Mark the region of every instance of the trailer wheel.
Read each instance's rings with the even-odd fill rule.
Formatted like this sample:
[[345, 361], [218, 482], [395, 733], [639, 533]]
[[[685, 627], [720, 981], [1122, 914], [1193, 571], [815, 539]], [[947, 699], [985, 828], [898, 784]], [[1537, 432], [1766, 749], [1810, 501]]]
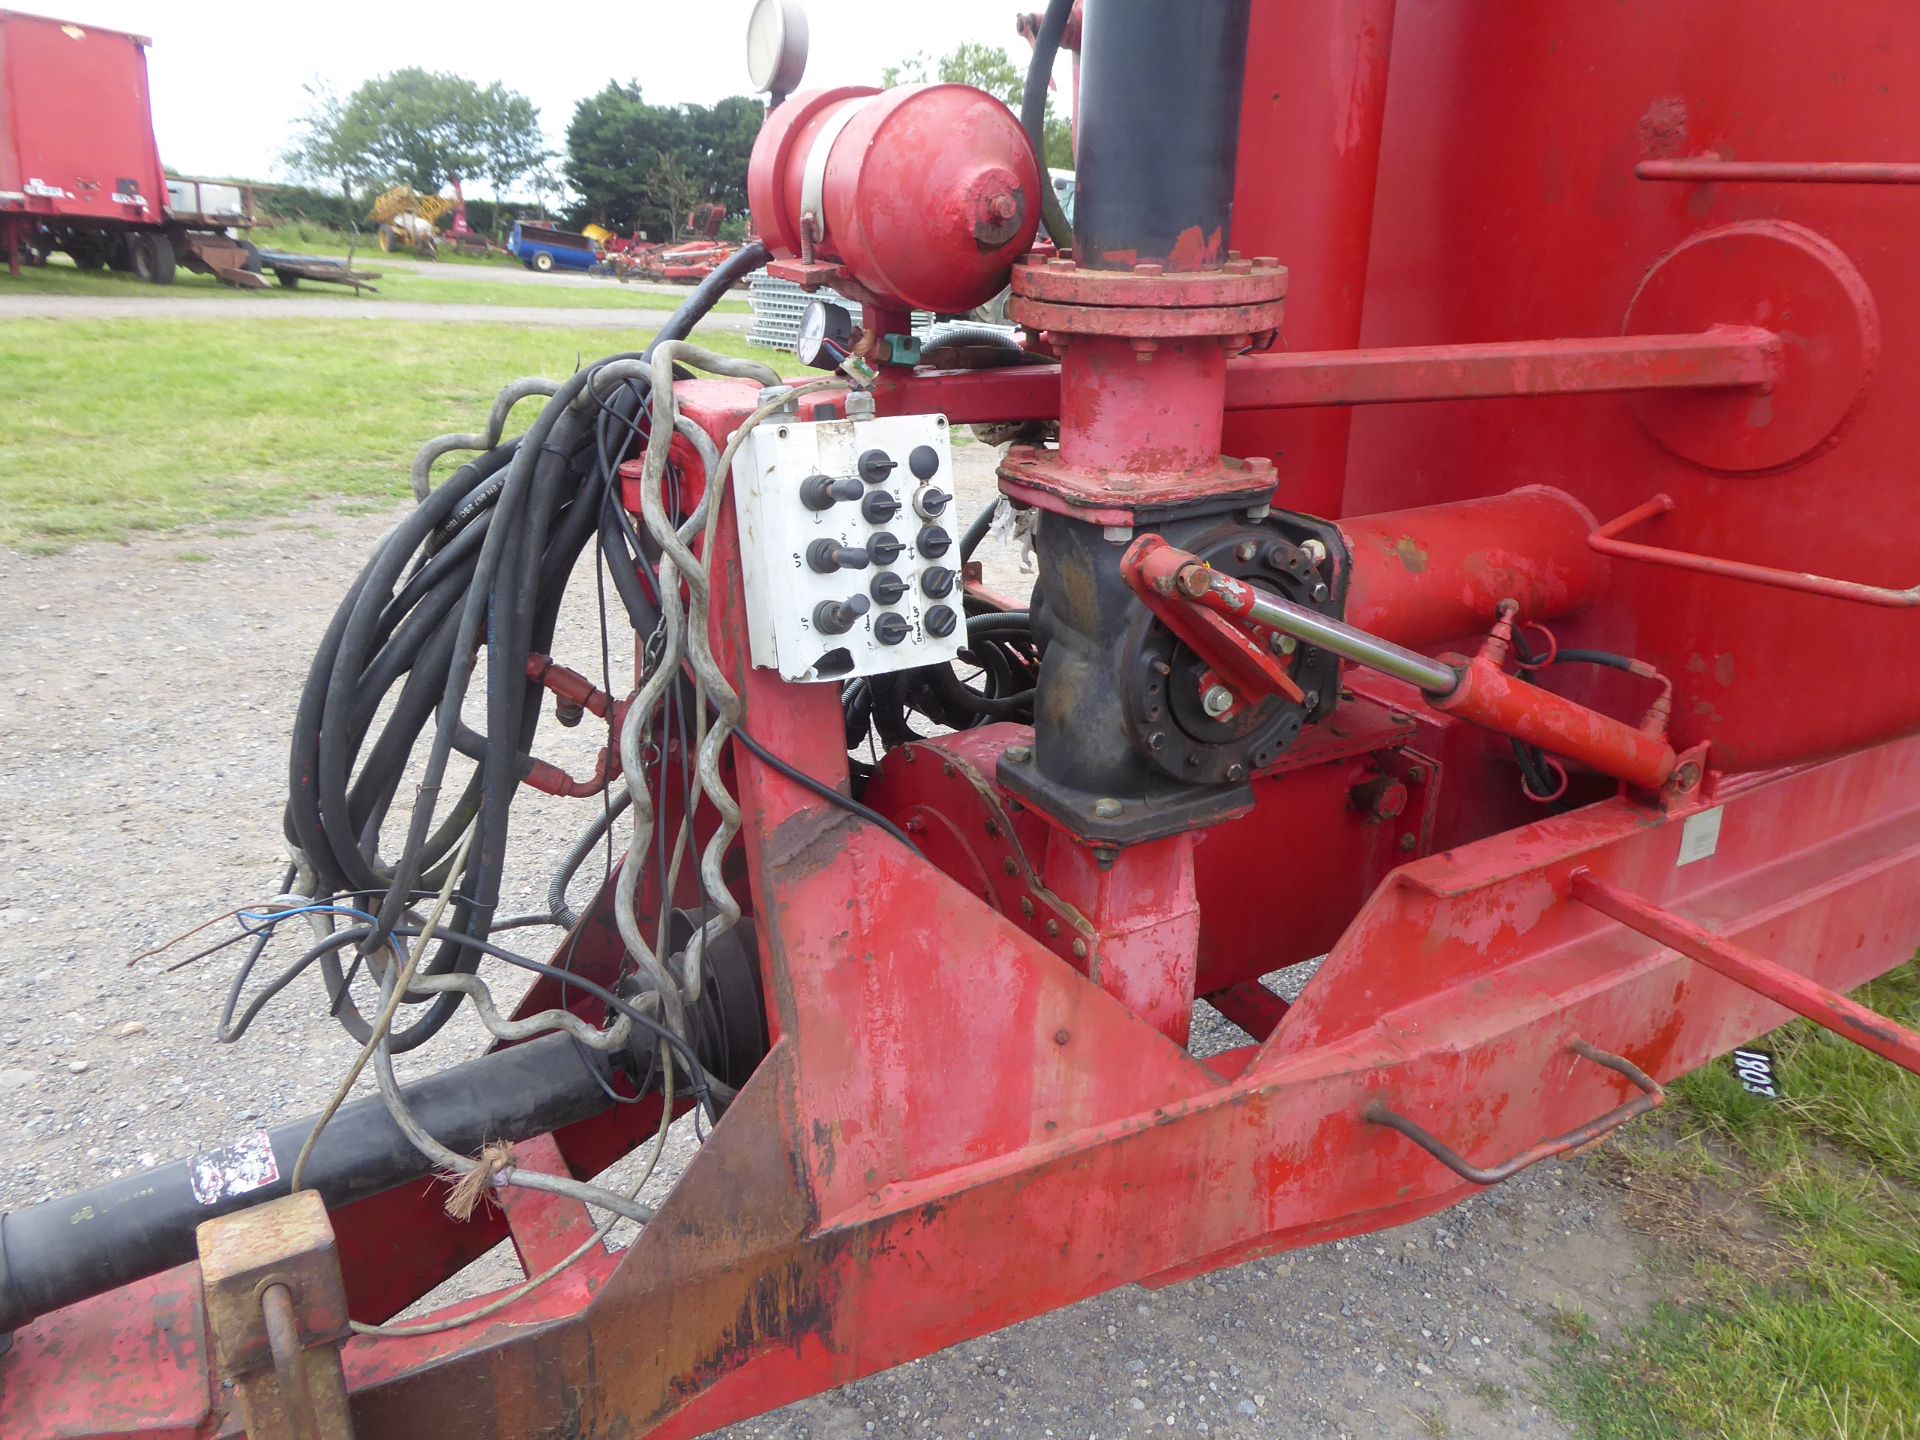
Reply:
[[554, 266], [554, 260], [550, 253], [544, 251], [536, 253], [531, 262], [534, 269], [542, 273], [550, 272]]
[[[100, 237], [88, 236], [77, 236], [67, 239], [63, 247], [77, 269], [84, 271], [97, 271], [103, 268], [108, 258], [109, 242]], [[129, 240], [138, 239], [136, 235]]]
[[107, 257], [107, 264], [110, 269], [123, 273], [131, 272], [133, 268], [131, 249], [138, 236], [138, 232], [129, 232], [117, 238], [110, 244]]
[[280, 286], [291, 290], [299, 287], [301, 277], [283, 270], [276, 270], [276, 280]]
[[169, 285], [175, 281], [177, 258], [170, 239], [163, 233], [146, 233], [131, 235], [127, 241], [132, 273], [141, 281], [156, 285]]
[[384, 253], [389, 254], [393, 253], [396, 247], [396, 233], [391, 225], [382, 223], [378, 228], [377, 235], [379, 249]]

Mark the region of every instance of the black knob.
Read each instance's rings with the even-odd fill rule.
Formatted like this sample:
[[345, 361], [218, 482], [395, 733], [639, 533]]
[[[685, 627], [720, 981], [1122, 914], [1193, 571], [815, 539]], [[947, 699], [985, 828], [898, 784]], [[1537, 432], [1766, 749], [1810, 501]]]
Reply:
[[870, 603], [865, 595], [855, 594], [842, 601], [823, 601], [816, 605], [813, 614], [814, 627], [821, 633], [831, 635], [843, 633], [851, 629], [857, 619], [869, 611]]
[[882, 605], [893, 605], [902, 599], [907, 591], [907, 585], [903, 578], [891, 571], [882, 571], [876, 575], [870, 583], [869, 590], [875, 601]]
[[880, 615], [873, 624], [873, 636], [878, 643], [889, 646], [897, 645], [907, 638], [911, 630], [909, 622], [897, 612], [889, 611]]
[[900, 502], [887, 490], [874, 490], [867, 493], [861, 504], [861, 513], [870, 524], [886, 524], [900, 509]]
[[929, 525], [921, 530], [916, 540], [916, 547], [920, 555], [929, 558], [938, 558], [943, 555], [951, 548], [952, 542], [950, 535], [939, 525]]
[[845, 545], [835, 540], [822, 538], [811, 543], [806, 552], [807, 565], [816, 573], [831, 574], [843, 568], [858, 569], [869, 565], [869, 553], [863, 548]]
[[799, 491], [802, 504], [812, 511], [825, 511], [837, 502], [857, 500], [861, 497], [862, 488], [858, 480], [848, 477], [835, 478], [822, 474], [814, 474], [803, 481]]
[[923, 481], [932, 478], [937, 472], [940, 464], [938, 452], [931, 446], [923, 444], [915, 447], [910, 454], [908, 463], [910, 471], [915, 477]]
[[883, 483], [897, 466], [896, 462], [882, 450], [876, 448], [865, 451], [858, 459], [856, 468], [861, 478], [872, 486]]
[[927, 569], [922, 575], [921, 581], [922, 588], [927, 595], [936, 599], [944, 597], [952, 591], [956, 576], [953, 570], [938, 566]]
[[945, 638], [953, 632], [957, 624], [957, 615], [951, 607], [944, 605], [937, 605], [929, 608], [923, 620], [929, 633], [937, 638]]
[[948, 494], [937, 487], [928, 487], [915, 497], [914, 508], [923, 519], [932, 520], [945, 510], [951, 498]]
[[877, 531], [868, 537], [867, 551], [874, 565], [887, 566], [895, 562], [903, 552], [904, 544], [888, 531]]

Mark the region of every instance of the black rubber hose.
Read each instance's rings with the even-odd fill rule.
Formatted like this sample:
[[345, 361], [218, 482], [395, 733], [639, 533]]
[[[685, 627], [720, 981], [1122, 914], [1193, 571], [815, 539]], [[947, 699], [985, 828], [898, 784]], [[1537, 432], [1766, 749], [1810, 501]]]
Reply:
[[[87, 1191], [0, 1215], [0, 1335], [43, 1314], [193, 1259], [198, 1223], [289, 1193], [291, 1172], [315, 1121], [311, 1117], [237, 1140], [233, 1145], [130, 1174]], [[470, 1154], [489, 1141], [527, 1139], [591, 1117], [611, 1104], [603, 1084], [613, 1073], [606, 1055], [594, 1051], [585, 1070], [567, 1034], [556, 1033], [496, 1051], [402, 1087], [408, 1108], [427, 1130], [453, 1149]], [[429, 1174], [435, 1166], [399, 1129], [379, 1096], [371, 1096], [343, 1105], [314, 1145], [305, 1177], [333, 1210]]]
[[1054, 187], [1047, 162], [1045, 138], [1045, 110], [1055, 58], [1073, 8], [1074, 0], [1051, 0], [1038, 29], [1025, 81], [1020, 119], [1033, 147], [1040, 174], [1042, 219], [1057, 248], [1063, 253], [1074, 249], [1074, 234]]
[[1628, 657], [1616, 653], [1597, 650], [1576, 648], [1558, 651], [1551, 663], [1584, 663], [1618, 670], [1629, 673], [1634, 673], [1634, 662]]
[[[382, 543], [342, 603], [314, 660], [296, 717], [286, 825], [288, 837], [315, 864], [322, 894], [380, 895], [380, 923], [359, 947], [364, 957], [402, 920], [411, 894], [444, 883], [452, 854], [468, 824], [477, 825], [454, 905], [426, 973], [476, 966], [504, 874], [507, 818], [539, 720], [544, 691], [525, 678], [526, 655], [550, 646], [567, 582], [584, 547], [598, 535], [630, 621], [649, 634], [658, 609], [639, 583], [647, 560], [614, 492], [616, 466], [638, 437], [647, 394], [644, 380], [621, 386], [593, 423], [573, 406], [599, 365], [570, 376], [523, 435], [464, 465]], [[478, 770], [447, 814], [436, 817], [441, 782], [460, 733], [459, 714], [481, 636], [489, 655], [487, 742]], [[648, 347], [687, 336], [735, 282], [770, 258], [755, 241], [731, 257], [688, 296]], [[438, 714], [406, 840], [390, 870], [379, 858], [379, 832], [422, 732]], [[435, 1033], [458, 1005], [458, 996], [439, 996], [419, 1019], [392, 1035], [393, 1050], [406, 1051]], [[362, 1041], [371, 1032], [345, 995], [350, 978], [335, 950], [321, 959], [344, 1026]], [[361, 750], [394, 684], [401, 686], [370, 749]], [[610, 449], [609, 420], [626, 434]]]
[[988, 502], [969, 525], [960, 540], [959, 552], [962, 563], [970, 559], [988, 533], [998, 501]]
[[772, 254], [761, 240], [750, 241], [721, 264], [700, 283], [660, 329], [647, 349], [646, 358], [650, 358], [653, 348], [666, 341], [686, 339], [698, 323], [725, 294], [742, 278], [765, 265]]

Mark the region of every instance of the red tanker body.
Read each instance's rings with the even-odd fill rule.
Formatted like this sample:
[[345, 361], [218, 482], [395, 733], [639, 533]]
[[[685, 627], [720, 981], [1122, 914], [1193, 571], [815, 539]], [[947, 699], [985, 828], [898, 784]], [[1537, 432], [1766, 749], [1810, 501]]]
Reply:
[[[152, 125], [146, 54], [150, 39], [130, 33], [0, 9], [0, 249], [13, 273], [57, 250], [65, 253], [84, 271], [111, 265], [155, 284], [170, 284], [180, 263], [246, 289], [265, 284], [253, 249], [228, 235], [229, 227], [250, 224], [249, 199], [238, 185], [168, 178], [162, 167]], [[332, 279], [336, 268], [305, 263], [297, 268], [307, 278]]]
[[[762, 0], [749, 49], [776, 99], [748, 177], [758, 237], [704, 280], [652, 349], [504, 391], [488, 433], [433, 441], [414, 471], [421, 508], [384, 540], [328, 629], [297, 706], [285, 820], [296, 889], [251, 923], [331, 926], [305, 955], [382, 1086], [382, 1097], [0, 1219], [0, 1432], [28, 1440], [125, 1437], [691, 1436], [1127, 1282], [1156, 1283], [1425, 1216], [1646, 1114], [1671, 1081], [1797, 1014], [1918, 1073], [1920, 1036], [1844, 996], [1920, 947], [1920, 600], [1904, 472], [1920, 447], [1919, 36], [1896, 0], [1460, 3], [1056, 0], [1028, 26], [1036, 45], [1024, 119], [966, 86], [794, 91], [796, 8]], [[546, 963], [494, 943], [511, 799], [520, 785], [599, 800], [549, 896], [566, 938]], [[822, 302], [800, 321], [804, 384], [683, 342], [718, 294], [759, 265], [860, 300], [864, 322]], [[967, 565], [997, 513], [953, 516], [952, 426], [1011, 434], [998, 489], [1030, 522], [1038, 573], [1029, 603], [1000, 600]], [[592, 544], [636, 633], [633, 686], [613, 695], [546, 654], [573, 557]], [[1058, 48], [1077, 50], [1076, 209], [1039, 248], [1041, 102]], [[696, 1103], [717, 1123], [658, 1213], [588, 1181]], [[509, 1235], [534, 1281], [396, 1329], [382, 1324]], [[429, 1040], [471, 998], [495, 1050], [401, 1090], [390, 1057]], [[923, 365], [911, 310], [965, 311], [1006, 286], [1020, 339], [976, 331]], [[597, 766], [581, 780], [536, 757], [545, 695], [562, 723], [607, 726]], [[566, 883], [630, 804], [625, 857], [577, 916]], [[1237, 1049], [1196, 1054], [1189, 1021], [1203, 998], [1247, 1034]], [[536, 974], [512, 1020], [492, 1003], [481, 961]], [[650, 1223], [617, 1259], [585, 1205]], [[425, 814], [456, 748], [476, 764], [463, 798]], [[552, 397], [522, 441], [499, 443], [506, 410], [530, 393]], [[1321, 956], [1292, 1003], [1262, 978]], [[382, 820], [403, 786], [422, 797], [405, 833]], [[453, 1217], [421, 1175], [461, 1171]], [[485, 451], [434, 489], [436, 454]]]

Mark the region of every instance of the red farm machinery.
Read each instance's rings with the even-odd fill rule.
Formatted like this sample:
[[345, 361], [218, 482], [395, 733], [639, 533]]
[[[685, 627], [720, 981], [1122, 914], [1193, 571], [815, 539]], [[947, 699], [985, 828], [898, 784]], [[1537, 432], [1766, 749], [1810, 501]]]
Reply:
[[[6, 1218], [0, 1228], [0, 1433], [12, 1439], [689, 1437], [1100, 1292], [1403, 1224], [1600, 1137], [1661, 1103], [1665, 1083], [1798, 1014], [1913, 1070], [1920, 1038], [1844, 997], [1920, 944], [1920, 565], [1902, 475], [1919, 445], [1920, 27], [1892, 0], [1460, 4], [1447, 0], [1059, 0], [1038, 19], [1025, 115], [963, 85], [793, 91], [790, 6], [755, 16], [758, 77], [776, 95], [749, 174], [756, 239], [699, 285], [649, 348], [505, 391], [488, 433], [435, 440], [414, 467], [419, 507], [380, 544], [320, 643], [290, 743], [284, 893], [249, 915], [248, 953], [275, 946], [356, 1037], [381, 1095]], [[802, 379], [704, 351], [686, 335], [726, 286], [756, 266], [861, 303], [858, 329], [823, 306], [801, 330]], [[498, 916], [512, 799], [526, 787], [582, 798], [583, 835], [549, 898], [564, 939], [537, 959]], [[953, 517], [952, 431], [1010, 436], [996, 502], [1030, 517], [1039, 571], [1029, 602], [997, 599], [973, 557], [994, 513]], [[587, 550], [633, 633], [632, 682], [550, 651], [568, 577]], [[1035, 248], [1046, 190], [1032, 137], [1059, 50], [1077, 86], [1076, 214]], [[1009, 283], [1020, 335], [965, 369], [914, 364], [910, 314], [963, 315]], [[705, 1138], [663, 1201], [603, 1176], [680, 1114]], [[393, 1318], [507, 1237], [530, 1279], [408, 1321]], [[391, 1066], [471, 1004], [498, 1043], [407, 1086]], [[605, 737], [586, 775], [542, 759], [548, 713]], [[1242, 1047], [1199, 1058], [1187, 1041], [1201, 999], [1247, 1032]], [[600, 889], [573, 914], [564, 881], [599, 853]], [[1261, 977], [1324, 956], [1291, 1004]], [[524, 437], [501, 441], [508, 408], [542, 402]], [[643, 1226], [621, 1254], [600, 1242], [620, 1217]], [[517, 1007], [491, 997], [516, 972], [534, 977]], [[437, 455], [473, 456], [435, 485]]]
[[163, 170], [151, 118], [145, 36], [0, 9], [0, 251], [13, 275], [59, 251], [83, 271], [122, 270], [155, 285], [172, 284], [180, 266], [243, 290], [263, 288], [269, 269], [287, 286], [308, 279], [364, 286], [374, 275], [355, 275], [337, 261], [265, 252], [232, 232], [253, 225], [251, 187], [228, 182], [170, 177]]

